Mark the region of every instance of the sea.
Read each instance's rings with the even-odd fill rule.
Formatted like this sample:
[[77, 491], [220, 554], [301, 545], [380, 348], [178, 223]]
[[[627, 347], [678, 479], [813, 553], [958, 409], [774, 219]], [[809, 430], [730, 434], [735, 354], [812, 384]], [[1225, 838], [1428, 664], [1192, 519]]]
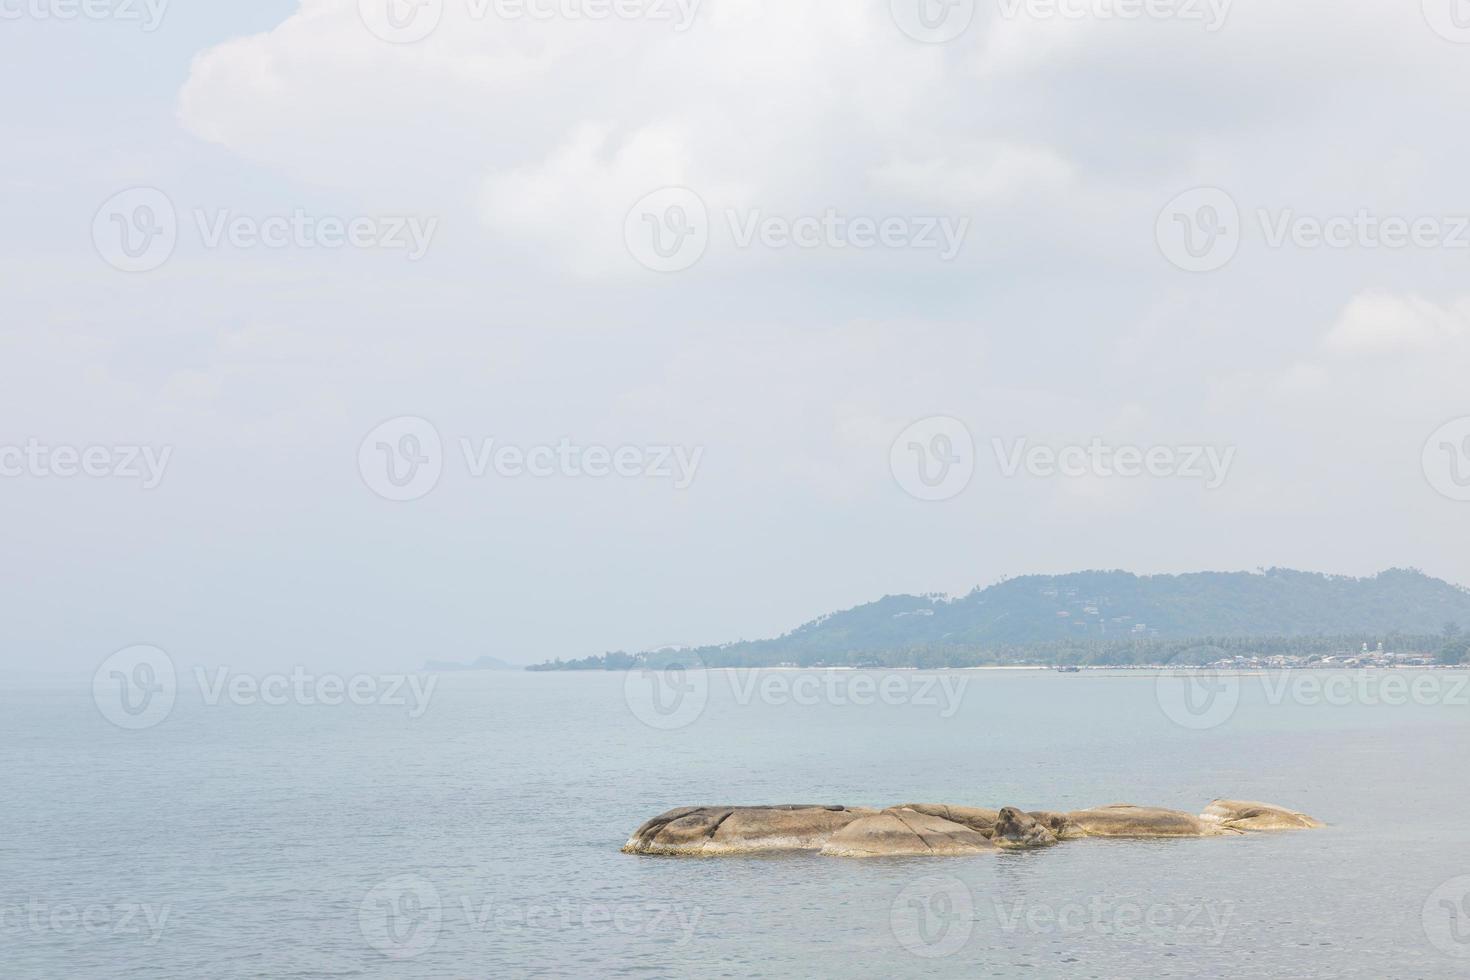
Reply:
[[[119, 712], [108, 678], [4, 678], [0, 698], [0, 978], [445, 978], [539, 977], [1462, 978], [1470, 974], [1470, 674], [1447, 670], [1181, 676], [1151, 671], [908, 671], [466, 672], [400, 679], [228, 679], [181, 669], [167, 705]], [[1218, 796], [1283, 804], [1325, 820], [1325, 830], [1186, 840], [1079, 840], [1041, 850], [952, 858], [835, 859], [808, 854], [746, 858], [652, 858], [619, 853], [630, 833], [648, 818], [680, 805], [809, 803], [879, 806], [921, 801], [1061, 810], [1124, 802], [1199, 811]]]

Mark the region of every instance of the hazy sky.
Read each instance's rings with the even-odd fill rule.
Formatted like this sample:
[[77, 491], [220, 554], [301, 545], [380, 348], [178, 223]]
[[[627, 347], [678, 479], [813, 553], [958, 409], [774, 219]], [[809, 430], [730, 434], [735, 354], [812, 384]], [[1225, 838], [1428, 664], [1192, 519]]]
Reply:
[[[186, 664], [403, 666], [490, 653], [516, 661], [773, 635], [821, 613], [894, 592], [961, 592], [1004, 576], [1103, 567], [1149, 572], [1289, 566], [1360, 575], [1403, 564], [1470, 584], [1470, 424], [1436, 429], [1470, 414], [1470, 5], [1460, 0], [1121, 0], [980, 0], [704, 0], [362, 1], [0, 0], [3, 304], [0, 320], [0, 613], [3, 667], [87, 669], [129, 643], [158, 644]], [[1132, 479], [1097, 469], [1126, 448], [1174, 447]], [[1067, 472], [1021, 462], [1037, 446], [1067, 455]], [[1189, 473], [1207, 447], [1228, 463], [1216, 479]]]

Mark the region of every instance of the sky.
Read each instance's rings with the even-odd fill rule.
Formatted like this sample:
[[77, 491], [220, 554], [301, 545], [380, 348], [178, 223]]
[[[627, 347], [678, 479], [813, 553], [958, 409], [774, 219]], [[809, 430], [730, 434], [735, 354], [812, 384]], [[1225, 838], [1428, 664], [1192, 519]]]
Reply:
[[0, 209], [0, 551], [0, 669], [89, 671], [116, 649], [152, 643], [185, 663], [373, 669], [490, 655], [517, 662], [775, 635], [823, 613], [897, 592], [962, 593], [1009, 576], [1109, 567], [1151, 573], [1285, 566], [1359, 576], [1402, 565], [1470, 585], [1470, 193], [1463, 177], [1470, 148], [1470, 4], [1457, 0], [510, 0], [257, 0], [0, 0]]

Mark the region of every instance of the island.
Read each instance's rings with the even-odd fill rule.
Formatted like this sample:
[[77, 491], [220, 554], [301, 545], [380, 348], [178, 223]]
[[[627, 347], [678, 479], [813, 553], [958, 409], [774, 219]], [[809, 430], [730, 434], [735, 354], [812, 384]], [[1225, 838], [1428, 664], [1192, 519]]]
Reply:
[[1198, 815], [1162, 808], [1120, 803], [1076, 811], [1025, 811], [1009, 806], [998, 809], [957, 805], [909, 803], [881, 809], [835, 805], [687, 806], [668, 811], [640, 825], [622, 848], [624, 853], [649, 856], [704, 857], [813, 852], [827, 856], [854, 858], [960, 856], [1049, 847], [1063, 841], [1090, 838], [1144, 839], [1222, 837], [1264, 832], [1322, 828], [1323, 822], [1292, 809], [1258, 802], [1216, 799]]

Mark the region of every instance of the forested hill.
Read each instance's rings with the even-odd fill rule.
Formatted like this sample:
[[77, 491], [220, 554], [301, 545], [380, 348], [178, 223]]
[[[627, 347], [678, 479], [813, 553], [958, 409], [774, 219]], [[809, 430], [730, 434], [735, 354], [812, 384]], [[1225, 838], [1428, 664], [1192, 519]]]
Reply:
[[[1189, 639], [1291, 638], [1437, 636], [1452, 622], [1470, 628], [1470, 591], [1413, 570], [1394, 569], [1369, 578], [1334, 576], [1272, 568], [1261, 572], [1139, 576], [1118, 570], [1014, 578], [960, 597], [896, 595], [822, 617], [775, 639], [737, 642], [693, 651], [708, 665], [735, 666], [921, 662], [936, 663], [992, 662], [1025, 659], [1029, 650], [1044, 658], [1064, 650], [1140, 648]], [[657, 655], [615, 653], [576, 662], [548, 664], [547, 669], [586, 667], [618, 668], [662, 659]], [[1077, 657], [1056, 656], [1061, 663]]]

